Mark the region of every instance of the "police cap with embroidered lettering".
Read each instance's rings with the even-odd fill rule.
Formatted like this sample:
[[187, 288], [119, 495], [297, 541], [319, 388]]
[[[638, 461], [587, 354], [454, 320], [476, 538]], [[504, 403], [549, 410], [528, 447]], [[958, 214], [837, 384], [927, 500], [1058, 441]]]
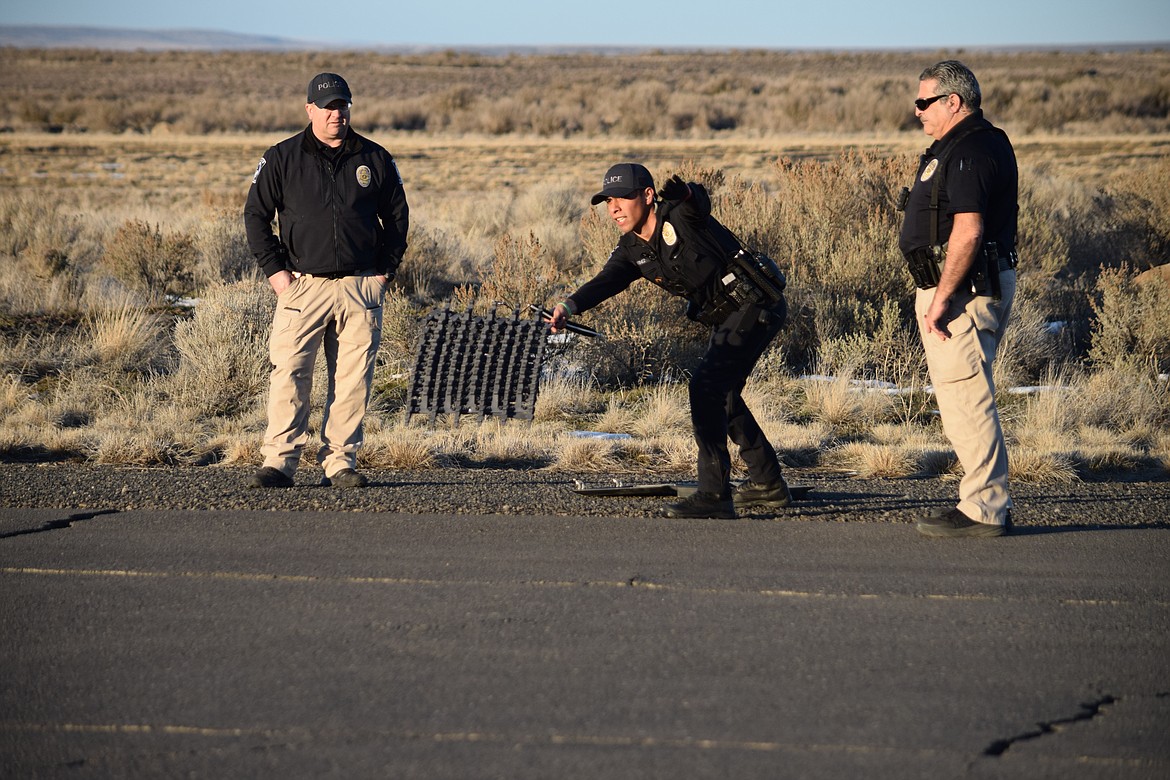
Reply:
[[592, 197], [591, 204], [595, 205], [611, 197], [628, 198], [645, 189], [654, 187], [653, 177], [645, 167], [636, 163], [623, 163], [612, 166], [603, 177], [603, 189]]
[[308, 88], [307, 102], [312, 103], [321, 108], [336, 100], [344, 100], [352, 103], [352, 95], [348, 84], [340, 75], [333, 73], [321, 73], [314, 77]]

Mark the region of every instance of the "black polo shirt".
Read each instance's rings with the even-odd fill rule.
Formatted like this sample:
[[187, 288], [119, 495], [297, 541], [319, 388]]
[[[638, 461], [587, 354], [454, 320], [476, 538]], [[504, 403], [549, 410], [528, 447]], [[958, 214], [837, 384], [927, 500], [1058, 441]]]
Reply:
[[899, 244], [903, 254], [930, 245], [931, 215], [930, 203], [935, 177], [940, 177], [938, 242], [943, 245], [948, 241], [955, 213], [981, 213], [984, 221], [984, 242], [997, 242], [1001, 256], [1015, 250], [1018, 213], [1018, 171], [1014, 150], [1006, 135], [983, 118], [982, 111], [976, 111], [953, 128], [941, 139], [936, 141], [922, 156], [907, 204]]

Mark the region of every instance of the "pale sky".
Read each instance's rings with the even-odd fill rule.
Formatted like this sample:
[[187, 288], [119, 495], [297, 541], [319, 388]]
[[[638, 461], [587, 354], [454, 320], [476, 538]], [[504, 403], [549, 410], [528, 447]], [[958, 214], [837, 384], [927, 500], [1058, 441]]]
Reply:
[[0, 8], [0, 25], [46, 24], [148, 29], [197, 29], [272, 36], [336, 45], [413, 46], [602, 46], [809, 49], [1002, 47], [1132, 43], [1164, 43], [1170, 41], [1170, 0], [976, 0], [972, 2], [908, 2], [904, 0], [812, 0], [800, 4], [763, 0], [668, 0], [664, 2], [557, 2], [553, 0], [348, 0], [338, 3], [287, 0], [279, 3], [250, 0], [200, 0], [180, 3], [167, 0], [37, 0], [22, 2], [4, 1]]

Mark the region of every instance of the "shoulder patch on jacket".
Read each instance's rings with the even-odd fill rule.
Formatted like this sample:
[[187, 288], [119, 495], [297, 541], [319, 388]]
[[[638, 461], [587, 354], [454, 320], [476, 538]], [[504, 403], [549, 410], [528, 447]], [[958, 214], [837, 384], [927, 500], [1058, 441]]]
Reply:
[[262, 156], [257, 166], [254, 173], [252, 180], [252, 184], [256, 183], [263, 168], [266, 164], [266, 159]]

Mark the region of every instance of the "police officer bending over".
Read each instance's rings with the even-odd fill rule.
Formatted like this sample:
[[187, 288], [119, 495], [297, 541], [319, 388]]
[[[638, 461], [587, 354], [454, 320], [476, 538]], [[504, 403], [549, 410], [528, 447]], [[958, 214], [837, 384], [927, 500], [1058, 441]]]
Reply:
[[[784, 324], [787, 311], [783, 294], [784, 278], [769, 259], [745, 251], [731, 232], [712, 217], [710, 196], [701, 185], [674, 176], [662, 186], [656, 202], [654, 180], [646, 168], [633, 162], [612, 166], [603, 178], [603, 188], [591, 200], [593, 206], [603, 201], [623, 235], [604, 267], [595, 277], [555, 307], [550, 320], [554, 333], [563, 328], [571, 315], [582, 313], [625, 290], [642, 276], [672, 294], [688, 299], [687, 316], [713, 327], [707, 351], [691, 376], [689, 391], [692, 422], [698, 449], [698, 491], [685, 499], [666, 507], [666, 516], [693, 518], [734, 518], [736, 507], [786, 507], [791, 499], [775, 452], [741, 397], [741, 391], [760, 356]], [[731, 493], [728, 436], [738, 445], [751, 478]]]
[[944, 429], [964, 470], [957, 506], [918, 522], [918, 531], [931, 537], [998, 536], [1010, 531], [1012, 504], [1008, 487], [1008, 458], [995, 400], [992, 364], [1007, 323], [1016, 287], [1016, 255], [1018, 171], [1013, 148], [1007, 136], [982, 117], [980, 88], [973, 72], [957, 61], [943, 61], [925, 70], [920, 76], [916, 112], [926, 134], [936, 139], [924, 155], [907, 199], [900, 244], [917, 287], [916, 316]]

